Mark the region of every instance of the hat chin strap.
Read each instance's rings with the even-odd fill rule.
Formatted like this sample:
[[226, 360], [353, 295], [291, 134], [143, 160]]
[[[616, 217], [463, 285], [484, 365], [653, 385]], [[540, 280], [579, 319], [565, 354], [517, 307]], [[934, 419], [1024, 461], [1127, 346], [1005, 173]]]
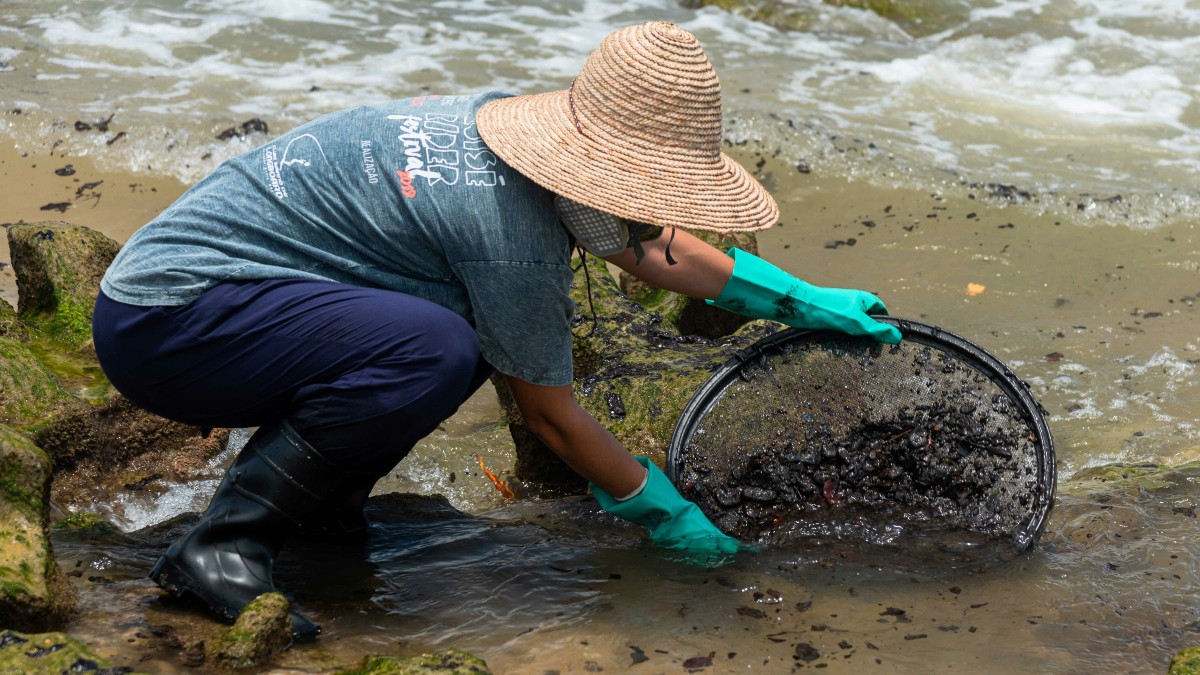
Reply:
[[676, 231], [676, 227], [670, 227], [671, 235], [664, 250], [665, 258], [669, 266], [677, 264], [677, 261], [671, 256], [670, 249], [671, 244], [675, 236]]

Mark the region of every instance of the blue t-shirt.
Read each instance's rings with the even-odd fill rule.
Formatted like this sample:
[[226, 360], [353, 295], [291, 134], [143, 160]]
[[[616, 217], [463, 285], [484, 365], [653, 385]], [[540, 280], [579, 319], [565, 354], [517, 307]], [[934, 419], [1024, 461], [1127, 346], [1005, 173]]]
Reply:
[[491, 93], [477, 96], [426, 96], [341, 111], [315, 120], [222, 165], [130, 238], [106, 273], [100, 288], [112, 299], [132, 305], [181, 305], [222, 281], [280, 278], [311, 278], [392, 290], [428, 299], [466, 318], [478, 332], [484, 357], [500, 372], [537, 384], [556, 386], [571, 382], [570, 242], [554, 211], [551, 194], [505, 164], [483, 143], [473, 121], [480, 105], [504, 94]]

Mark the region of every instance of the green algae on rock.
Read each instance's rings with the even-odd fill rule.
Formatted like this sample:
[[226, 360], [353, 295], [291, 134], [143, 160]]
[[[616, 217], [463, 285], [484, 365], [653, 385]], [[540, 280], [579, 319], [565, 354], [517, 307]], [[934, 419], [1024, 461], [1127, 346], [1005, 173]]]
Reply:
[[336, 675], [420, 675], [428, 673], [437, 673], [447, 675], [485, 675], [491, 673], [485, 661], [466, 652], [455, 649], [451, 649], [444, 652], [407, 657], [400, 657], [375, 655], [365, 657], [362, 665], [355, 669], [339, 671]]
[[85, 404], [65, 390], [57, 379], [25, 344], [8, 337], [0, 337], [0, 421], [15, 427], [36, 427], [42, 425], [59, 413], [72, 409], [86, 408]]
[[5, 336], [23, 342], [29, 339], [29, 329], [20, 321], [15, 308], [5, 300], [0, 299], [0, 336]]
[[10, 428], [0, 426], [0, 626], [22, 630], [41, 631], [61, 628], [74, 608], [74, 596], [54, 560], [47, 529], [48, 509], [47, 497], [51, 471], [50, 460], [43, 451], [26, 438]]
[[1182, 650], [1173, 658], [1168, 671], [1168, 675], [1200, 675], [1200, 645]]
[[115, 525], [96, 513], [86, 512], [81, 512], [68, 515], [52, 524], [52, 529], [57, 530], [81, 532], [91, 532], [107, 534], [121, 531]]
[[259, 666], [291, 645], [291, 624], [288, 602], [280, 592], [264, 593], [252, 601], [242, 610], [233, 626], [223, 633], [215, 655], [219, 661], [233, 668], [251, 668]]
[[[779, 324], [757, 321], [745, 325], [734, 334], [719, 340], [680, 334], [660, 316], [623, 295], [603, 260], [588, 255], [576, 274], [572, 292], [576, 307], [573, 351], [575, 396], [580, 405], [595, 417], [633, 453], [647, 456], [661, 465], [679, 417], [695, 391], [736, 350], [778, 330]], [[519, 481], [539, 484], [554, 491], [582, 493], [587, 484], [526, 429], [502, 377], [492, 377], [501, 403], [507, 412], [516, 453], [515, 473]]]
[[1077, 489], [1088, 491], [1110, 492], [1116, 490], [1142, 489], [1151, 491], [1165, 487], [1170, 483], [1169, 476], [1181, 470], [1186, 471], [1186, 464], [1179, 467], [1166, 467], [1151, 463], [1123, 463], [1119, 464], [1109, 464], [1085, 468], [1074, 474], [1070, 479]]
[[119, 244], [107, 236], [85, 227], [59, 222], [12, 225], [8, 230], [9, 247], [19, 292], [18, 314], [25, 323], [58, 344], [77, 349], [91, 341], [91, 320], [99, 282], [120, 248]]
[[2, 630], [0, 634], [0, 673], [70, 673], [87, 672], [100, 673], [109, 672], [113, 673], [129, 671], [113, 669], [110, 663], [94, 654], [87, 646], [66, 634], [58, 632], [32, 634], [22, 633], [12, 630]]
[[1072, 545], [1084, 549], [1092, 549], [1118, 539], [1152, 535], [1146, 520], [1146, 513], [1160, 513], [1163, 517], [1196, 518], [1197, 508], [1200, 504], [1195, 488], [1200, 479], [1200, 460], [1173, 466], [1162, 466], [1148, 463], [1114, 464], [1085, 468], [1059, 484], [1059, 493], [1078, 498], [1058, 505], [1059, 536]]

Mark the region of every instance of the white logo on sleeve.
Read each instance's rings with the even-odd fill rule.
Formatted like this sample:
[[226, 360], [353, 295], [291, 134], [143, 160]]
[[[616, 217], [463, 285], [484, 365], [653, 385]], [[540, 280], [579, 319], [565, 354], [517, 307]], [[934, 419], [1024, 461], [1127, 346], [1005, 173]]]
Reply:
[[263, 162], [268, 184], [273, 194], [280, 200], [286, 199], [288, 194], [286, 185], [288, 174], [299, 169], [312, 168], [314, 160], [329, 164], [318, 138], [310, 134], [304, 134], [291, 139], [284, 147], [281, 154], [276, 144], [265, 148], [263, 154]]

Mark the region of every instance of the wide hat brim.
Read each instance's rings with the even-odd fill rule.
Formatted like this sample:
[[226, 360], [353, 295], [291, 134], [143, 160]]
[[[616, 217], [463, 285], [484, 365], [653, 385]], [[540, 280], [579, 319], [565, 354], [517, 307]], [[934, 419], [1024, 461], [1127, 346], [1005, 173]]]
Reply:
[[662, 226], [724, 233], [758, 231], [771, 227], [779, 221], [779, 206], [758, 180], [723, 152], [696, 153], [684, 148], [672, 148], [629, 133], [609, 133], [604, 126], [590, 126], [581, 131], [572, 110], [570, 90], [492, 100], [480, 108], [475, 121], [481, 137], [502, 160], [539, 185], [555, 193], [622, 218]]

